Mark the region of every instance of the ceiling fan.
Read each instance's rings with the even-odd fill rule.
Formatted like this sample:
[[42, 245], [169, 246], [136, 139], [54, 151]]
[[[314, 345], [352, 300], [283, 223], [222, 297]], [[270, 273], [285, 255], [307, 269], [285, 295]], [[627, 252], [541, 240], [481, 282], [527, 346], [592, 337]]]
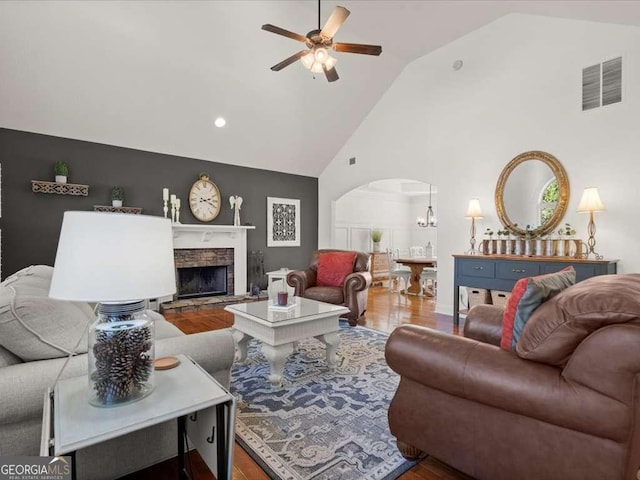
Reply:
[[338, 52], [372, 55], [381, 55], [382, 46], [336, 42], [332, 39], [351, 12], [344, 7], [336, 6], [322, 29], [320, 27], [320, 0], [318, 0], [318, 28], [309, 32], [305, 37], [301, 35], [270, 24], [264, 24], [261, 29], [297, 40], [307, 45], [307, 49], [302, 50], [270, 68], [277, 72], [300, 59], [305, 67], [315, 73], [324, 73], [329, 82], [337, 81], [339, 77], [336, 71], [335, 66], [337, 59], [329, 54], [329, 50], [332, 49]]

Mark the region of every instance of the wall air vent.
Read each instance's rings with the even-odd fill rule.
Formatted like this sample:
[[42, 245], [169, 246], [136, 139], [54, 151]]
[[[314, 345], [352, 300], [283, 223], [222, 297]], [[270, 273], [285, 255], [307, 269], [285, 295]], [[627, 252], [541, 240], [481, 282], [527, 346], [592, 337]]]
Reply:
[[622, 56], [614, 59], [598, 64], [584, 68], [582, 76], [582, 109], [583, 111], [615, 103], [621, 102], [622, 98]]
[[619, 57], [603, 63], [602, 66], [602, 106], [620, 102], [622, 99], [622, 58]]

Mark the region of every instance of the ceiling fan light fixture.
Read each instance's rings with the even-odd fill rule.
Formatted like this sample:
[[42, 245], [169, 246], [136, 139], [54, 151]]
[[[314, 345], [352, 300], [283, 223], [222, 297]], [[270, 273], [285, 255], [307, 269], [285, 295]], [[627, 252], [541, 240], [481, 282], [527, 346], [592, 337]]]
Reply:
[[333, 57], [330, 55], [328, 55], [328, 57], [324, 64], [327, 70], [330, 70], [335, 67], [335, 66], [337, 62], [337, 58]]
[[318, 62], [322, 64], [326, 61], [328, 56], [329, 56], [327, 49], [323, 47], [316, 47], [314, 50], [314, 55], [316, 62]]
[[313, 52], [310, 51], [310, 52], [305, 55], [301, 57], [301, 61], [304, 67], [308, 69], [311, 69], [315, 59]]
[[323, 65], [321, 62], [315, 61], [310, 68], [311, 72], [316, 73], [316, 74], [323, 73]]

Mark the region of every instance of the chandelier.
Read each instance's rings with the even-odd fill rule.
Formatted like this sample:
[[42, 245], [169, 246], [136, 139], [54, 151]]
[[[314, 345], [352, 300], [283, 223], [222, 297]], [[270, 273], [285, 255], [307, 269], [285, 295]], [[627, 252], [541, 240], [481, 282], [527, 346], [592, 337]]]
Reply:
[[417, 217], [416, 222], [419, 227], [437, 227], [437, 219], [435, 215], [434, 211], [432, 207], [432, 203], [431, 192], [432, 194], [431, 184], [429, 184], [429, 202], [427, 210], [426, 217]]

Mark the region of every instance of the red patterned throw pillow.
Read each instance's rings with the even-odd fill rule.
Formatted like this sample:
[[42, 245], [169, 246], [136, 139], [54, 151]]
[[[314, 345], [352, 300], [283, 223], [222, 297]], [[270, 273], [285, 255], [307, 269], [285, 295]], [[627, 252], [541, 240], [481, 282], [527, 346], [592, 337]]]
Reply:
[[343, 285], [345, 277], [353, 272], [354, 265], [357, 254], [354, 252], [325, 252], [319, 254], [317, 276], [317, 286], [333, 286], [340, 287]]
[[543, 303], [575, 283], [576, 275], [574, 268], [570, 266], [558, 272], [534, 277], [528, 277], [518, 280], [514, 287], [505, 307], [502, 328], [501, 348], [508, 350], [515, 350], [517, 342], [526, 324], [534, 310]]

